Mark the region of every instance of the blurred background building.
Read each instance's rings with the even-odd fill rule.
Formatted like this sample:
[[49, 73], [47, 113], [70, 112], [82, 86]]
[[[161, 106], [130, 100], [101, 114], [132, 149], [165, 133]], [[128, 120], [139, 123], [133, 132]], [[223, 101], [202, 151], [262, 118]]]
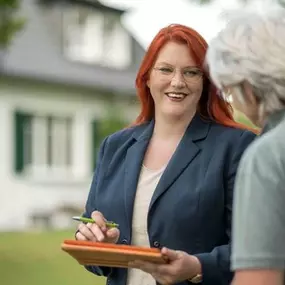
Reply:
[[0, 231], [17, 230], [24, 230], [41, 227], [48, 228], [68, 227], [72, 221], [70, 215], [81, 214], [88, 193], [95, 164], [98, 147], [104, 136], [128, 124], [136, 116], [136, 104], [134, 83], [137, 69], [145, 50], [123, 26], [120, 19], [124, 11], [104, 5], [97, 1], [74, 1], [22, 0], [19, 12], [26, 20], [24, 27], [15, 37], [8, 49], [2, 51], [0, 87], [0, 128], [2, 132], [0, 143], [0, 175], [1, 179], [0, 198]]

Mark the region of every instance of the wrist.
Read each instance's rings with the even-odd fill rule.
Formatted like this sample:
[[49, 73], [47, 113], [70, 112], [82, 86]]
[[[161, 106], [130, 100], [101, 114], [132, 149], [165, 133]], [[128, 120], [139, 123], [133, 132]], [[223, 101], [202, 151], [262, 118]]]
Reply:
[[194, 284], [196, 283], [200, 283], [202, 280], [202, 266], [199, 260], [196, 256], [190, 255], [191, 261], [191, 276], [188, 277], [187, 280]]
[[201, 264], [199, 260], [196, 256], [190, 255], [191, 261], [191, 269], [192, 267], [191, 274], [193, 276], [189, 276], [189, 280], [190, 279], [195, 276], [199, 274], [202, 274], [202, 268]]

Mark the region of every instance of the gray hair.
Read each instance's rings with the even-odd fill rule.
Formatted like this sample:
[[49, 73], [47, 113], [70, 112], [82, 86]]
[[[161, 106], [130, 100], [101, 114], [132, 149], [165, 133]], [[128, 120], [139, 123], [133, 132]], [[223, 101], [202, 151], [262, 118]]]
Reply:
[[[206, 62], [208, 65], [211, 78], [218, 88], [224, 86], [235, 85], [240, 87], [242, 82], [247, 81], [252, 85], [254, 94], [260, 103], [260, 114], [269, 114], [285, 107], [285, 9], [280, 9], [267, 14], [261, 14], [246, 12], [235, 12], [226, 26], [210, 43], [206, 56]], [[237, 92], [240, 100], [244, 101], [243, 92]]]

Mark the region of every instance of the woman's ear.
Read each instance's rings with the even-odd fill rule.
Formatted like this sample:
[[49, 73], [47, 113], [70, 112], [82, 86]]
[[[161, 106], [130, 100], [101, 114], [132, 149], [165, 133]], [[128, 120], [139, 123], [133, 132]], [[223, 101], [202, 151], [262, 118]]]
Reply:
[[149, 78], [146, 82], [147, 87], [150, 88], [149, 85]]

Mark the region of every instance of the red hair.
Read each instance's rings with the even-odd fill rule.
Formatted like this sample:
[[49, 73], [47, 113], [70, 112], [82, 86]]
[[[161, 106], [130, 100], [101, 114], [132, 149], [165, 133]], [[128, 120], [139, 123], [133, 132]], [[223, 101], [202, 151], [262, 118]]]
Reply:
[[198, 113], [205, 119], [209, 119], [226, 126], [247, 129], [251, 129], [236, 122], [233, 117], [233, 110], [231, 105], [220, 96], [219, 96], [218, 91], [210, 79], [209, 72], [205, 69], [204, 62], [205, 57], [208, 46], [205, 40], [198, 32], [191, 28], [180, 24], [173, 24], [160, 30], [151, 43], [143, 59], [136, 78], [136, 84], [137, 94], [140, 100], [141, 106], [141, 111], [135, 122], [136, 125], [149, 121], [154, 117], [154, 102], [147, 84], [150, 71], [157, 58], [158, 54], [161, 49], [167, 42], [171, 41], [187, 45], [191, 54], [199, 67], [203, 70], [204, 75], [203, 90], [198, 106]]

